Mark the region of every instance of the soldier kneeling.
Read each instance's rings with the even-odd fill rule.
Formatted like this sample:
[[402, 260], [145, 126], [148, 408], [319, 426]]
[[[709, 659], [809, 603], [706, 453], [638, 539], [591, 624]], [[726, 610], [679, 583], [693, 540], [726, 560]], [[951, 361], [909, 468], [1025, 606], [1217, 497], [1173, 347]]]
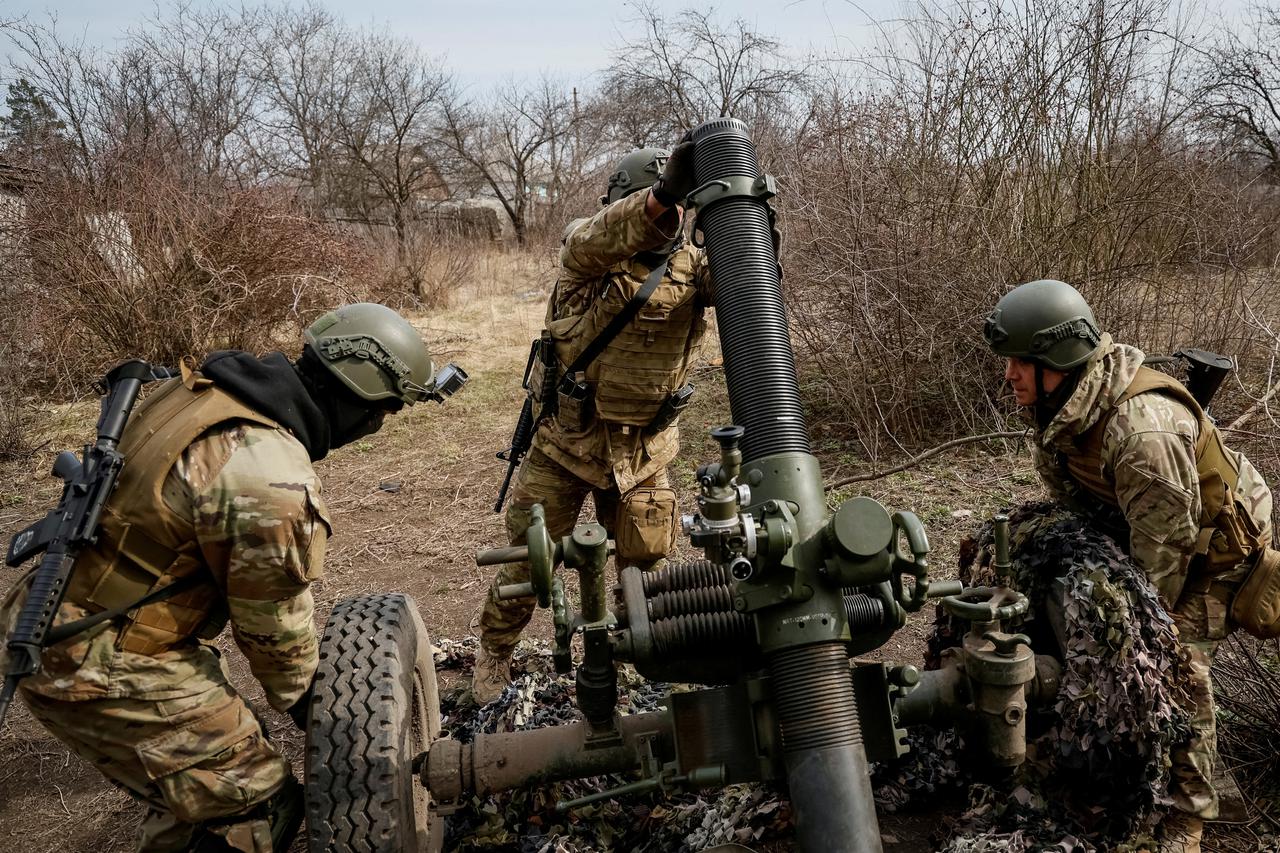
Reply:
[[[279, 352], [261, 358], [237, 351], [216, 352], [196, 368], [194, 361], [149, 396], [128, 421], [119, 444], [127, 462], [102, 517], [99, 541], [78, 555], [54, 628], [113, 609], [124, 613], [45, 648], [40, 671], [21, 682], [19, 689], [33, 715], [73, 751], [149, 807], [137, 849], [154, 853], [231, 850], [258, 853], [285, 850], [302, 820], [301, 787], [251, 709], [230, 685], [214, 640], [228, 623], [269, 703], [305, 728], [317, 652], [310, 584], [321, 576], [330, 523], [313, 463], [336, 448], [379, 430], [385, 416], [424, 399], [437, 398], [428, 350], [414, 327], [388, 307], [369, 303], [349, 305], [324, 315], [306, 330], [303, 355], [292, 364]], [[29, 587], [30, 574], [16, 585], [0, 615], [0, 623], [12, 629]], [[175, 582], [189, 587], [165, 600], [130, 609], [128, 604]]]

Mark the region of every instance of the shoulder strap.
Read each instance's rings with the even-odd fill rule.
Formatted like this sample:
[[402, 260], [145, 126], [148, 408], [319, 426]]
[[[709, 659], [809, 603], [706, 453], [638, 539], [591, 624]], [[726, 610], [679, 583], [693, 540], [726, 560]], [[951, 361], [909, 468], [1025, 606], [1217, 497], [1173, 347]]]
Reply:
[[193, 575], [187, 575], [176, 580], [172, 583], [150, 592], [138, 599], [50, 629], [45, 636], [43, 645], [50, 646], [63, 641], [101, 623], [120, 617], [131, 611], [153, 603], [166, 600], [196, 587], [204, 583], [212, 583], [211, 579]]
[[1163, 394], [1184, 405], [1197, 420], [1199, 429], [1195, 449], [1198, 460], [1202, 456], [1211, 439], [1214, 428], [1201, 407], [1184, 384], [1167, 374], [1144, 366], [1140, 367], [1131, 383], [1115, 402], [1115, 406], [1105, 420], [1109, 420], [1120, 404], [1142, 393], [1154, 392]]
[[584, 349], [567, 369], [562, 382], [572, 382], [571, 377], [586, 368], [639, 312], [653, 294], [667, 269], [669, 257], [652, 269], [639, 291], [633, 296], [623, 308], [608, 324]]

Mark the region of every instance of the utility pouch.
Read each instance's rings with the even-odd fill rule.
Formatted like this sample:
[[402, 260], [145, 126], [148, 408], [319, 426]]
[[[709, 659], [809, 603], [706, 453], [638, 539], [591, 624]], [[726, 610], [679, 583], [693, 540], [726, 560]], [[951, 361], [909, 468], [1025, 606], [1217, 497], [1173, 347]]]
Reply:
[[555, 391], [558, 381], [558, 363], [555, 352], [554, 343], [549, 333], [544, 330], [539, 340], [534, 341], [524, 385], [534, 402], [542, 406], [555, 399]]
[[556, 417], [562, 429], [568, 432], [583, 432], [590, 426], [594, 416], [594, 387], [585, 381], [583, 372], [577, 372], [565, 378], [557, 387], [557, 410]]
[[617, 561], [620, 566], [635, 565], [646, 568], [655, 561], [665, 558], [675, 544], [677, 530], [676, 519], [677, 504], [674, 490], [664, 487], [635, 488], [622, 497], [615, 526]]
[[1261, 550], [1254, 565], [1233, 597], [1230, 608], [1230, 620], [1251, 634], [1262, 639], [1280, 638], [1280, 551], [1269, 548]]
[[692, 383], [687, 383], [666, 398], [650, 423], [644, 427], [644, 435], [655, 435], [665, 430], [674, 424], [683, 410], [687, 408], [691, 401], [695, 389]]

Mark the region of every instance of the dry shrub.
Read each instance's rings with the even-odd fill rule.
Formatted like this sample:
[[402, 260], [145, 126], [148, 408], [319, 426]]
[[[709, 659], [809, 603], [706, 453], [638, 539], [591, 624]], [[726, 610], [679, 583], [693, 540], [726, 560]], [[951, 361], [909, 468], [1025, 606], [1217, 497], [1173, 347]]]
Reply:
[[29, 276], [30, 267], [21, 235], [24, 205], [10, 196], [0, 203], [0, 460], [15, 458], [28, 453], [32, 449], [34, 425], [33, 401], [25, 392], [30, 377], [40, 371], [41, 366], [32, 347], [36, 337], [32, 332], [40, 306]]
[[26, 217], [33, 289], [40, 297], [42, 323], [36, 329], [42, 360], [57, 371], [55, 384], [64, 392], [99, 374], [103, 366], [129, 356], [171, 365], [187, 353], [199, 356], [217, 348], [264, 350], [335, 301], [363, 257], [349, 240], [301, 213], [286, 192], [270, 189], [235, 190], [218, 185], [196, 186], [152, 164], [151, 168], [118, 168], [111, 174], [128, 176], [105, 186], [66, 181], [49, 182], [31, 197]]
[[23, 384], [18, 359], [11, 358], [14, 348], [6, 344], [14, 330], [11, 323], [6, 320], [0, 322], [0, 334], [5, 335], [5, 342], [0, 342], [0, 460], [14, 459], [31, 452], [34, 436], [34, 413], [31, 399], [23, 394]]
[[1258, 343], [1240, 320], [1244, 303], [1259, 300], [1259, 280], [1245, 269], [1272, 248], [1271, 201], [1234, 171], [1228, 158], [1199, 142], [1173, 103], [1172, 83], [1183, 49], [1177, 39], [1156, 33], [1157, 12], [1141, 0], [1080, 6], [1060, 0], [1044, 4], [963, 4], [949, 16], [923, 14], [871, 66], [876, 83], [860, 88], [833, 78], [816, 94], [794, 145], [777, 151], [775, 167], [785, 176], [786, 280], [798, 338], [817, 414], [854, 435], [872, 459], [887, 447], [988, 429], [1008, 415], [998, 399], [1001, 369], [981, 338], [981, 322], [999, 296], [1017, 283], [1050, 276], [1076, 284], [1091, 301], [1102, 325], [1122, 340], [1155, 351], [1190, 345], [1244, 354]]
[[1227, 764], [1243, 787], [1255, 797], [1273, 802], [1280, 801], [1280, 721], [1280, 647], [1275, 641], [1260, 641], [1237, 633], [1219, 648], [1213, 673], [1216, 699], [1219, 709], [1219, 748]]
[[392, 228], [378, 227], [362, 229], [369, 263], [368, 269], [362, 273], [359, 286], [365, 298], [398, 309], [407, 308], [433, 309], [446, 306], [462, 284], [475, 273], [478, 249], [490, 245], [480, 238], [469, 236], [456, 229], [418, 225], [413, 227], [399, 240]]

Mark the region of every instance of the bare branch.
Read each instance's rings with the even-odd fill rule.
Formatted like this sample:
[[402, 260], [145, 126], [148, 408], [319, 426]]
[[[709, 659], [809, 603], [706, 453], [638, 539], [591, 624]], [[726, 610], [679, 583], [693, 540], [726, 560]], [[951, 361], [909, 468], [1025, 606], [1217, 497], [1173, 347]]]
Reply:
[[858, 482], [864, 482], [879, 479], [911, 468], [947, 450], [974, 443], [999, 440], [1024, 439], [1028, 437], [1029, 430], [1017, 431], [1003, 431], [989, 433], [950, 440], [927, 450], [896, 466], [884, 470], [842, 478], [826, 485], [824, 489], [828, 491]]

